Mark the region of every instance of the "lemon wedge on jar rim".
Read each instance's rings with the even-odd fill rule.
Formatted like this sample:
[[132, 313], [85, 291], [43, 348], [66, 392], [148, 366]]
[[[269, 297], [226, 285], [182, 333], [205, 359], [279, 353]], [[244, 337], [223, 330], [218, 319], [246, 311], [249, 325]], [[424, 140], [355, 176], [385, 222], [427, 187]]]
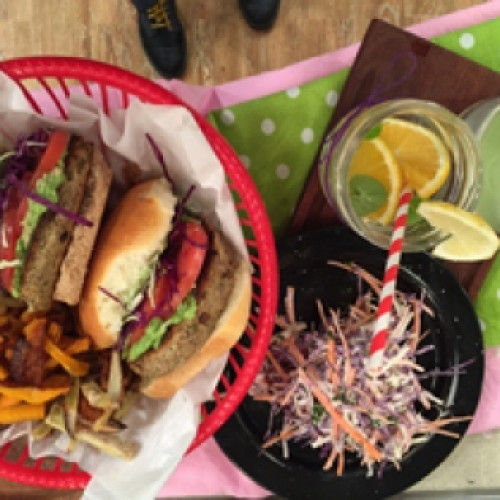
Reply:
[[447, 260], [464, 262], [471, 261], [485, 260], [493, 257], [499, 247], [499, 239], [492, 227], [478, 214], [469, 212], [447, 202], [437, 201], [422, 201], [416, 211], [431, 225], [441, 231], [447, 238], [432, 250], [432, 254], [436, 257]]

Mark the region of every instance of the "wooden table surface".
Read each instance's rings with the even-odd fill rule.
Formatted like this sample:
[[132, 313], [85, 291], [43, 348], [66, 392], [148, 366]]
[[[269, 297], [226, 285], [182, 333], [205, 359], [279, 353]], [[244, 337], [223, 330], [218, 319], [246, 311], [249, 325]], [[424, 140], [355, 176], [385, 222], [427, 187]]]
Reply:
[[[184, 80], [191, 84], [212, 85], [283, 67], [292, 63], [346, 46], [361, 39], [371, 19], [377, 17], [398, 26], [403, 27], [483, 2], [476, 0], [355, 0], [348, 1], [330, 0], [282, 0], [279, 18], [271, 33], [259, 33], [252, 31], [244, 22], [237, 7], [237, 0], [178, 0], [180, 18], [185, 25], [188, 42], [188, 67]], [[123, 67], [147, 77], [158, 77], [145, 58], [137, 32], [135, 11], [129, 0], [0, 0], [0, 58], [6, 59], [30, 55], [65, 55], [85, 57], [103, 61]], [[82, 493], [32, 488], [0, 479], [0, 499], [23, 499], [74, 500], [80, 498]]]

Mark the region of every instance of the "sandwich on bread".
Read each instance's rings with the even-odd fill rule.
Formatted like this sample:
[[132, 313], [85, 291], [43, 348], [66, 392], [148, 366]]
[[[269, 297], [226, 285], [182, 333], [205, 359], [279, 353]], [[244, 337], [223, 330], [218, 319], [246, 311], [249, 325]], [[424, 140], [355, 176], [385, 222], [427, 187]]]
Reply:
[[47, 311], [55, 300], [76, 306], [80, 297], [86, 271], [107, 199], [112, 179], [112, 171], [107, 165], [100, 151], [91, 143], [68, 131], [40, 129], [30, 136], [20, 138], [12, 152], [4, 155], [3, 176], [0, 188], [1, 210], [0, 280], [4, 290], [25, 302], [31, 311]]
[[141, 378], [141, 391], [152, 398], [169, 397], [205, 367], [209, 361], [221, 355], [237, 342], [247, 323], [251, 300], [251, 285], [250, 266], [226, 237], [195, 214], [186, 212], [185, 201], [177, 199], [168, 180], [163, 177], [140, 183], [127, 192], [104, 224], [98, 238], [79, 305], [79, 319], [83, 332], [91, 337], [97, 347], [102, 349], [114, 346], [122, 351], [122, 356]]

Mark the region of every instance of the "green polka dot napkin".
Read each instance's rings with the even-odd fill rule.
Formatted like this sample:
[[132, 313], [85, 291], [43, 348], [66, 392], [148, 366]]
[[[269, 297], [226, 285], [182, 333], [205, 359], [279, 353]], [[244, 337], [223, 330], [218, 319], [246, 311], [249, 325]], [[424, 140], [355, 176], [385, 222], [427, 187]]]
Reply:
[[475, 309], [478, 316], [483, 334], [483, 339], [486, 347], [491, 347], [500, 346], [500, 253], [495, 259], [479, 291], [474, 303]]
[[346, 70], [289, 90], [213, 112], [208, 118], [228, 140], [249, 170], [266, 205], [276, 235], [281, 234], [290, 219], [308, 177], [309, 171], [335, 106], [341, 88], [347, 74]]

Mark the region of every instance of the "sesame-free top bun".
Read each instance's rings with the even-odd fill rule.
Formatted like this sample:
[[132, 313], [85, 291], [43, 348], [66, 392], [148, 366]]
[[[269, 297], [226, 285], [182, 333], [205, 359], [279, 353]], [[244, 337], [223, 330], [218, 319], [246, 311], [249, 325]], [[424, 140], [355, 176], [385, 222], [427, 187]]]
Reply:
[[171, 227], [176, 201], [169, 184], [164, 177], [140, 183], [129, 190], [121, 200], [101, 229], [88, 272], [79, 306], [79, 318], [83, 332], [92, 338], [97, 348], [105, 348], [113, 346], [117, 341], [122, 325], [124, 311], [122, 306], [110, 296], [123, 297], [137, 284], [152, 258], [164, 248], [166, 238]]

